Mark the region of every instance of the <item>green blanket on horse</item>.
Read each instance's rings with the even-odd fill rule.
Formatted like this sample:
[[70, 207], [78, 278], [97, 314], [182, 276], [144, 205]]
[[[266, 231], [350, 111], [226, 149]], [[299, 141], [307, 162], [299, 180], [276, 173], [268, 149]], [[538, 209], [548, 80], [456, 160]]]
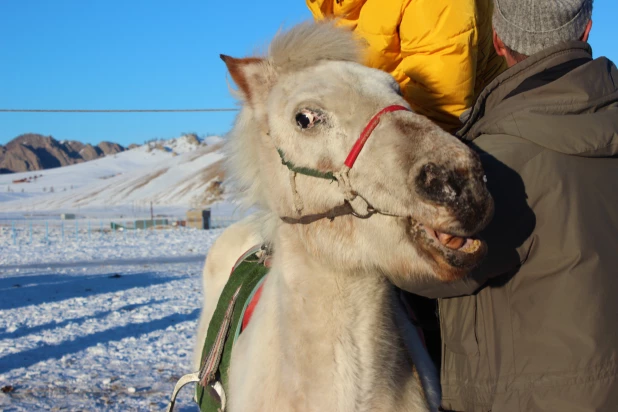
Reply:
[[[200, 371], [200, 381], [196, 389], [196, 399], [201, 411], [206, 412], [222, 410], [225, 406], [225, 392], [228, 387], [228, 374], [233, 346], [242, 329], [246, 325], [257, 300], [253, 299], [269, 271], [257, 255], [260, 247], [256, 247], [244, 255], [236, 266], [223, 290], [208, 328], [207, 334], [202, 353], [202, 359]], [[218, 392], [222, 390], [223, 394]], [[215, 386], [218, 381], [219, 385]]]
[[199, 371], [182, 377], [176, 385], [168, 410], [172, 412], [178, 391], [185, 385], [192, 382], [197, 382], [195, 398], [202, 412], [216, 412], [225, 410], [229, 376], [228, 376], [232, 350], [235, 342], [241, 332], [247, 325], [261, 293], [261, 288], [269, 269], [264, 265], [264, 261], [259, 256], [262, 246], [256, 246], [241, 256], [234, 268], [219, 298], [216, 308], [210, 321], [202, 353], [202, 358]]

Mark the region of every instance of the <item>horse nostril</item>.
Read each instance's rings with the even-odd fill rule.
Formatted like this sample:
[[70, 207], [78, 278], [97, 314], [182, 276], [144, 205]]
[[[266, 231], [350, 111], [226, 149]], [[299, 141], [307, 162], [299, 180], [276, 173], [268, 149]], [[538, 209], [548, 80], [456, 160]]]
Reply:
[[421, 169], [418, 180], [423, 186], [428, 188], [435, 184], [437, 180], [440, 176], [440, 171], [437, 165], [433, 163], [429, 163], [424, 165]]
[[438, 166], [434, 163], [428, 163], [422, 166], [416, 180], [417, 184], [419, 187], [420, 191], [432, 199], [442, 201], [453, 199], [459, 195], [461, 191], [461, 187], [458, 183], [456, 178], [443, 167]]

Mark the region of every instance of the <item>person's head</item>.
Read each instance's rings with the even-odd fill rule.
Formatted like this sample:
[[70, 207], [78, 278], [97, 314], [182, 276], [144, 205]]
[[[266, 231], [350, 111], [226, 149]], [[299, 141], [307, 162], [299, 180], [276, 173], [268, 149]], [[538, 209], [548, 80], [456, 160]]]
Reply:
[[544, 49], [566, 41], [577, 40], [587, 41], [592, 24], [591, 20], [593, 0], [494, 0], [493, 23], [493, 41], [497, 54], [505, 58], [509, 67]]

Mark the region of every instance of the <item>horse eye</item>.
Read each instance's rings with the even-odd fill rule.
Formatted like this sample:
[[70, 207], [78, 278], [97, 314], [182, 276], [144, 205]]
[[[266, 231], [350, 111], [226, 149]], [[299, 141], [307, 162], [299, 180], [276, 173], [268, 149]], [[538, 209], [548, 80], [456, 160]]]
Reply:
[[304, 110], [296, 114], [295, 119], [298, 126], [302, 129], [307, 129], [313, 127], [318, 120], [317, 116], [313, 113], [307, 110]]

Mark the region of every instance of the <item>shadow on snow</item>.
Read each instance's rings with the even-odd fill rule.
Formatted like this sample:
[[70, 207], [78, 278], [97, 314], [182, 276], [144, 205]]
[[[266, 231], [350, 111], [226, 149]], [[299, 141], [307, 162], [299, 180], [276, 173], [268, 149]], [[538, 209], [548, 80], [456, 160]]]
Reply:
[[3, 269], [8, 270], [13, 270], [17, 269], [24, 270], [29, 270], [42, 269], [55, 270], [65, 268], [77, 268], [88, 267], [141, 265], [162, 264], [189, 263], [193, 263], [197, 262], [202, 263], [205, 259], [206, 255], [188, 255], [184, 256], [141, 257], [135, 258], [114, 259], [79, 261], [57, 262], [33, 263], [24, 263], [3, 265]]
[[184, 278], [184, 276], [159, 276], [152, 272], [136, 273], [125, 273], [120, 276], [115, 272], [101, 274], [77, 276], [68, 274], [51, 274], [11, 277], [0, 279], [0, 294], [2, 298], [0, 302], [0, 310], [4, 310], [46, 303], [50, 303], [75, 298], [86, 298], [98, 294], [111, 293], [138, 287], [157, 285]]
[[51, 359], [59, 359], [66, 355], [72, 354], [100, 344], [104, 344], [113, 341], [118, 341], [130, 337], [136, 337], [159, 330], [163, 330], [173, 325], [184, 322], [197, 320], [200, 313], [200, 309], [195, 309], [191, 313], [185, 314], [173, 314], [163, 318], [142, 323], [134, 323], [94, 333], [90, 335], [63, 342], [57, 345], [47, 345], [12, 354], [4, 357], [0, 357], [0, 374], [19, 368], [26, 368], [34, 364]]
[[12, 332], [0, 332], [0, 339], [15, 339], [32, 334], [39, 333], [46, 330], [59, 329], [71, 324], [82, 324], [90, 320], [102, 319], [114, 313], [119, 313], [128, 312], [144, 306], [153, 306], [157, 304], [163, 303], [168, 301], [168, 298], [163, 300], [155, 300], [137, 304], [129, 304], [114, 310], [103, 311], [90, 316], [86, 316], [79, 318], [67, 319], [60, 322], [51, 322], [46, 324], [30, 327], [21, 327]]

